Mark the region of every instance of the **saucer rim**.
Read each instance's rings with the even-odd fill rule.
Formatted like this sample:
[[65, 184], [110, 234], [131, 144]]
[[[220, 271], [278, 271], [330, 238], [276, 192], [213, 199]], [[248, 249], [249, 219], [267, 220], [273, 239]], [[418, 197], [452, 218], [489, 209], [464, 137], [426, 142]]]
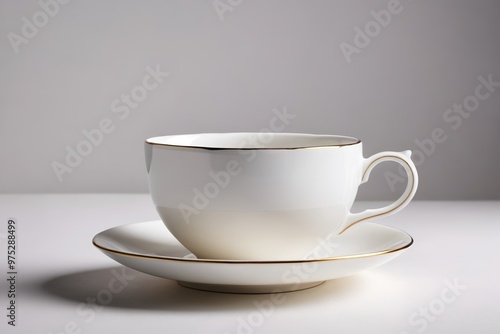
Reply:
[[287, 260], [235, 260], [213, 259], [184, 258], [168, 256], [152, 255], [148, 255], [131, 252], [120, 251], [108, 248], [98, 244], [96, 240], [100, 235], [111, 230], [130, 225], [158, 222], [160, 222], [159, 220], [151, 220], [153, 221], [148, 221], [119, 225], [105, 230], [98, 233], [93, 237], [92, 242], [93, 245], [100, 250], [122, 256], [152, 260], [181, 262], [227, 264], [294, 264], [311, 263], [335, 261], [351, 259], [368, 258], [398, 252], [408, 248], [415, 242], [411, 235], [404, 231], [394, 227], [372, 222], [363, 222], [364, 225], [368, 223], [381, 226], [395, 230], [406, 235], [409, 239], [409, 241], [400, 247], [374, 252], [358, 254], [338, 256], [318, 258], [309, 259]]

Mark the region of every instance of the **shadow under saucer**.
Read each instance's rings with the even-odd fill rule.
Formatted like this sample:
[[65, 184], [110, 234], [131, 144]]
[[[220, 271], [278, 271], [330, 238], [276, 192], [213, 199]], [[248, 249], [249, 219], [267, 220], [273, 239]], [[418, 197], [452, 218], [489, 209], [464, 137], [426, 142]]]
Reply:
[[[255, 309], [254, 303], [273, 298], [271, 294], [234, 294], [220, 293], [196, 290], [181, 286], [175, 281], [152, 276], [121, 266], [115, 266], [97, 269], [74, 272], [53, 277], [41, 283], [41, 290], [50, 295], [78, 303], [95, 303], [97, 307], [103, 306], [116, 308], [133, 309], [183, 311], [198, 311], [202, 312], [213, 311]], [[329, 281], [311, 289], [285, 293], [287, 302], [279, 307], [290, 307], [298, 304], [315, 303], [319, 301], [338, 297], [355, 291], [367, 282], [361, 274]], [[277, 293], [275, 299], [279, 298]]]

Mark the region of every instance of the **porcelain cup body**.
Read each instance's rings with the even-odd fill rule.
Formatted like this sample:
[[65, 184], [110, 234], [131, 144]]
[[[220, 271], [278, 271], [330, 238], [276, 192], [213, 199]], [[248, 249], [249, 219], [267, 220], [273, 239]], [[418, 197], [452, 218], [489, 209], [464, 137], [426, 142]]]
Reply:
[[[367, 159], [363, 157], [361, 142], [355, 138], [342, 136], [280, 133], [216, 133], [208, 134], [179, 135], [150, 138], [145, 142], [146, 160], [151, 196], [162, 221], [175, 237], [199, 258], [250, 260], [294, 260], [310, 256], [326, 238], [336, 235], [355, 223], [374, 217], [396, 212], [406, 205], [414, 195], [418, 181], [415, 167], [411, 161], [409, 152], [382, 152]], [[359, 185], [366, 180], [372, 168], [381, 161], [394, 161], [403, 165], [409, 176], [407, 190], [396, 202], [386, 207], [355, 214], [350, 213]]]

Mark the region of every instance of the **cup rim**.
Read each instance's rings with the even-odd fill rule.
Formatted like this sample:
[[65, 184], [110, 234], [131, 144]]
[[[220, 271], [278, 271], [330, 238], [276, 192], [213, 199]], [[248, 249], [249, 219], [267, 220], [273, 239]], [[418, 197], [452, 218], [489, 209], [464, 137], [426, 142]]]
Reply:
[[[146, 139], [145, 144], [178, 148], [183, 148], [209, 150], [287, 150], [310, 149], [327, 148], [353, 146], [361, 143], [361, 140], [354, 137], [341, 135], [321, 134], [295, 133], [254, 132], [232, 132], [222, 133], [204, 133], [182, 134], [161, 136], [157, 136]], [[272, 146], [238, 147], [230, 145], [203, 145], [183, 144], [168, 142], [169, 139], [180, 139], [182, 136], [187, 138], [197, 136], [253, 136], [266, 135], [286, 137], [301, 137], [304, 139], [314, 139], [331, 140], [331, 143], [300, 145], [292, 145], [285, 147]]]

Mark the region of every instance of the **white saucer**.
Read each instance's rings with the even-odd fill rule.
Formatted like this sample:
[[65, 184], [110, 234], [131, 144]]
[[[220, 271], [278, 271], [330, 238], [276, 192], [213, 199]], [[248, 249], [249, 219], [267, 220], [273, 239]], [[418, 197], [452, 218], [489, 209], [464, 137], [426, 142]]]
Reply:
[[347, 230], [330, 243], [324, 245], [321, 249], [322, 256], [318, 258], [289, 261], [248, 261], [197, 259], [185, 247], [180, 244], [166, 228], [162, 221], [151, 221], [114, 227], [98, 234], [93, 238], [93, 244], [112, 259], [130, 268], [152, 275], [177, 281], [184, 286], [197, 289], [222, 292], [245, 293], [268, 293], [300, 290], [316, 286], [327, 280], [348, 276], [380, 265], [398, 256], [414, 242], [411, 236], [400, 230], [387, 226], [371, 223], [360, 223]]

